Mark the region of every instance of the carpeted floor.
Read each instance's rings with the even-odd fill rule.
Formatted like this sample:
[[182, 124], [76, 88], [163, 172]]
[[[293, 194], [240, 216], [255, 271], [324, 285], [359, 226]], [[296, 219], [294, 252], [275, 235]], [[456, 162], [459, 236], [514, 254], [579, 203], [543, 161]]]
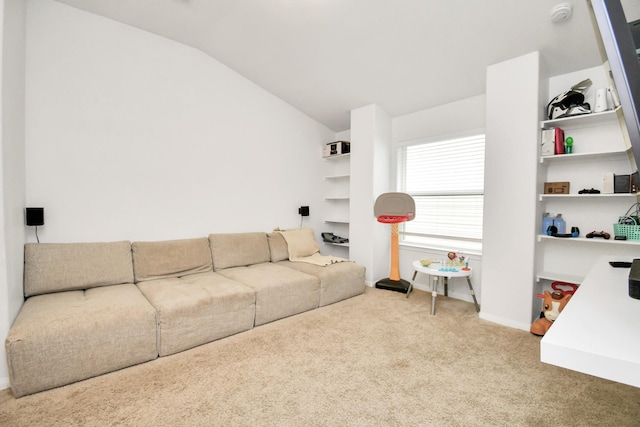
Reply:
[[282, 320], [172, 356], [60, 388], [17, 399], [8, 390], [0, 391], [0, 426], [342, 426], [640, 426], [640, 389], [543, 364], [539, 360], [539, 337], [479, 319], [472, 304], [439, 296], [436, 316], [429, 316], [430, 294], [415, 290], [408, 299], [398, 293], [368, 288], [365, 294], [333, 305]]

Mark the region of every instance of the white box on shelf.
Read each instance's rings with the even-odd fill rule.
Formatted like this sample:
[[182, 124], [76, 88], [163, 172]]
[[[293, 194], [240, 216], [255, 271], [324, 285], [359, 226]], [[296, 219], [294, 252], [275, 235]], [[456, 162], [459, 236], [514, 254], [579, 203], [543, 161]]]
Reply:
[[554, 142], [555, 134], [555, 129], [543, 129], [541, 137], [541, 145], [540, 156], [554, 155], [555, 140]]
[[613, 194], [614, 192], [614, 174], [612, 173], [605, 173], [603, 176], [602, 193], [605, 194]]
[[326, 144], [323, 148], [323, 157], [328, 157], [333, 156], [350, 153], [350, 142], [346, 141], [337, 141], [331, 142]]

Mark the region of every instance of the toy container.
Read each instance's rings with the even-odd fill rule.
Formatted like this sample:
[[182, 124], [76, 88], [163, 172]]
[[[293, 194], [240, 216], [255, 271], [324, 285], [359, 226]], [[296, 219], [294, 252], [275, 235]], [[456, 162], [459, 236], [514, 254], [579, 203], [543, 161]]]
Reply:
[[553, 220], [553, 225], [555, 225], [557, 229], [557, 233], [560, 234], [565, 234], [566, 230], [566, 226], [565, 221], [562, 217], [562, 214], [557, 214], [555, 218]]
[[547, 231], [549, 227], [553, 225], [553, 221], [554, 219], [552, 215], [550, 213], [546, 212], [543, 217], [542, 226], [542, 234], [547, 234]]

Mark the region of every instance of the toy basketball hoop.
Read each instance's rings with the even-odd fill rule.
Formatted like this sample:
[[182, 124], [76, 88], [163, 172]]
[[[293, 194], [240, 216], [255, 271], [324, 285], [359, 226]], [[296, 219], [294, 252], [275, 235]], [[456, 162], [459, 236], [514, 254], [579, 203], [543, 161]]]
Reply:
[[378, 222], [384, 223], [395, 224], [401, 223], [409, 220], [407, 216], [395, 216], [383, 215], [385, 216], [381, 216], [377, 217]]
[[386, 224], [391, 224], [391, 266], [389, 278], [383, 279], [376, 283], [376, 288], [396, 291], [408, 294], [410, 290], [410, 283], [400, 278], [399, 269], [399, 239], [398, 224], [404, 222], [413, 220], [415, 217], [415, 203], [412, 197], [405, 193], [394, 192], [392, 193], [383, 193], [377, 199], [374, 206], [374, 213], [378, 222]]

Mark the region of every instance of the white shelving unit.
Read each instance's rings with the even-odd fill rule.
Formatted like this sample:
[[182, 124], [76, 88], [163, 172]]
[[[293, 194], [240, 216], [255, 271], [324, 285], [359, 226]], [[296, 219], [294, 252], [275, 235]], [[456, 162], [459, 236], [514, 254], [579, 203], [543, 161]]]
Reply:
[[[350, 153], [324, 157], [327, 173], [324, 177], [325, 184], [324, 195], [325, 211], [324, 222], [328, 227], [322, 231], [332, 232], [336, 235], [348, 238], [349, 236], [350, 173]], [[349, 243], [336, 243], [322, 242], [333, 248], [349, 248]], [[339, 252], [338, 255], [345, 255], [344, 252]], [[338, 249], [343, 251], [346, 249]]]
[[584, 128], [589, 127], [594, 127], [611, 124], [615, 119], [622, 118], [621, 109], [622, 108], [618, 107], [617, 108], [602, 112], [580, 115], [573, 116], [542, 121], [540, 126], [544, 129], [548, 129], [558, 127], [565, 129], [567, 128], [582, 127]]
[[541, 156], [539, 161], [543, 164], [551, 162], [578, 162], [583, 161], [586, 159], [601, 159], [599, 160], [616, 159], [620, 160], [627, 159], [631, 152], [630, 148], [627, 149], [610, 151], [586, 153], [577, 153], [547, 156]]
[[[614, 240], [613, 224], [637, 201], [637, 195], [629, 193], [597, 194], [579, 194], [580, 190], [592, 188], [602, 190], [603, 175], [610, 172], [619, 175], [631, 173], [631, 149], [626, 142], [620, 126], [621, 112], [619, 108], [614, 110], [541, 122], [541, 129], [563, 128], [565, 137], [574, 137], [574, 153], [561, 155], [540, 156], [540, 182], [570, 182], [570, 194], [538, 194], [540, 217], [538, 223], [536, 259], [536, 281], [544, 286], [553, 281], [563, 281], [580, 284], [597, 258], [603, 253], [626, 257], [640, 254], [640, 241]], [[563, 238], [548, 236], [541, 230], [543, 212], [561, 213], [566, 222], [567, 234], [573, 226], [580, 228], [580, 237]], [[612, 237], [608, 240], [601, 238], [585, 238], [592, 231], [609, 233]]]

